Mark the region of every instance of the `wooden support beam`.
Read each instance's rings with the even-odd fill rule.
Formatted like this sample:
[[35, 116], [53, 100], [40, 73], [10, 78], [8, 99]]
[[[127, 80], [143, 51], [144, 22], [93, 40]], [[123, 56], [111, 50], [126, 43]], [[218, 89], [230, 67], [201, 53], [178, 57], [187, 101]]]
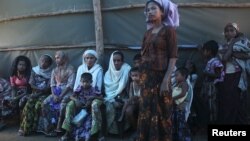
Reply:
[[94, 17], [95, 25], [95, 29], [96, 45], [96, 51], [98, 56], [98, 60], [99, 64], [104, 65], [103, 62], [104, 64], [104, 51], [103, 34], [102, 17], [101, 8], [101, 4], [100, 0], [93, 0]]

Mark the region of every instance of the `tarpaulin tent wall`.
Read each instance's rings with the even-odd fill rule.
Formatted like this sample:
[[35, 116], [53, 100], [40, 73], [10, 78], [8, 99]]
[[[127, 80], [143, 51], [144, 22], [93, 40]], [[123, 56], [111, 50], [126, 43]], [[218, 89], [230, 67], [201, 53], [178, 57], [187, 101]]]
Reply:
[[[31, 58], [33, 65], [35, 65], [39, 56], [44, 53], [53, 55], [56, 50], [63, 50], [68, 53], [72, 64], [76, 67], [81, 63], [81, 55], [86, 48], [95, 48], [95, 32], [93, 12], [92, 0], [24, 0], [0, 0], [0, 7], [0, 72], [6, 79], [9, 75], [10, 65], [13, 59], [18, 55], [25, 55]], [[181, 47], [193, 47], [208, 40], [213, 39], [223, 42], [223, 28], [225, 24], [231, 21], [239, 23], [241, 29], [249, 38], [250, 30], [248, 27], [250, 20], [248, 16], [250, 12], [250, 3], [246, 0], [204, 0], [200, 1], [196, 0], [172, 0], [179, 5], [180, 21], [180, 26], [177, 30], [178, 34], [178, 45]], [[131, 64], [133, 55], [139, 51], [143, 34], [146, 31], [145, 26], [144, 5], [147, 0], [101, 0], [105, 51], [105, 62], [107, 63], [111, 52], [116, 49], [124, 51], [127, 61]], [[198, 62], [195, 63], [200, 67], [202, 63], [199, 55], [196, 49], [186, 49], [180, 48], [178, 65], [188, 58]]]

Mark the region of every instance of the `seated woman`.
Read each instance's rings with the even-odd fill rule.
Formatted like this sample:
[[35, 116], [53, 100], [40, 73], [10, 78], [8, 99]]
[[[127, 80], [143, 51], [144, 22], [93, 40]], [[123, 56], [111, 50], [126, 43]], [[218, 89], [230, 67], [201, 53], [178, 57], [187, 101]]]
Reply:
[[118, 128], [117, 121], [121, 113], [122, 108], [123, 100], [122, 101], [128, 82], [129, 76], [129, 72], [131, 68], [128, 64], [124, 62], [124, 57], [123, 53], [119, 51], [114, 51], [111, 55], [109, 63], [109, 67], [104, 77], [105, 97], [106, 110], [107, 126], [107, 130], [109, 133], [116, 134], [120, 133], [119, 126]]
[[75, 91], [80, 84], [81, 75], [86, 72], [91, 73], [93, 78], [93, 81], [92, 86], [101, 91], [102, 87], [103, 75], [103, 68], [98, 64], [97, 63], [97, 54], [95, 50], [89, 50], [91, 49], [87, 50], [86, 50], [83, 55], [83, 63], [78, 68], [76, 77], [74, 85], [74, 89]]
[[56, 67], [52, 70], [51, 77], [50, 85], [51, 89], [51, 94], [43, 101], [42, 106], [42, 113], [40, 116], [38, 126], [38, 131], [43, 133], [48, 136], [56, 136], [58, 132], [62, 132], [60, 128], [64, 118], [66, 106], [69, 101], [71, 96], [73, 92], [73, 88], [75, 77], [75, 72], [73, 66], [71, 66], [68, 62], [68, 56], [62, 51], [57, 51], [55, 54], [55, 59]]
[[32, 89], [32, 93], [29, 98], [22, 112], [22, 118], [23, 116], [20, 126], [20, 130], [19, 128], [18, 134], [22, 136], [24, 135], [28, 135], [33, 132], [36, 131], [38, 119], [40, 114], [41, 102], [51, 93], [50, 90], [50, 83], [52, 68], [53, 60], [51, 56], [47, 55], [42, 55], [39, 60], [39, 62], [38, 66], [32, 68], [32, 70], [30, 78], [29, 83]]
[[3, 106], [3, 101], [6, 99], [10, 99], [11, 97], [11, 87], [8, 81], [2, 78], [0, 78], [0, 120], [2, 120], [0, 123], [0, 131], [5, 125], [5, 123], [3, 121], [3, 116], [6, 114], [2, 113], [2, 112], [4, 108], [7, 108]]
[[[89, 49], [85, 51], [83, 55], [83, 63], [78, 68], [75, 82], [74, 87], [74, 92], [80, 84], [81, 76], [83, 73], [87, 72], [91, 74], [93, 82], [91, 84], [95, 89], [101, 92], [102, 92], [103, 74], [103, 68], [98, 64], [97, 63], [97, 54], [95, 50], [93, 50]], [[103, 101], [99, 99], [94, 99], [92, 103], [91, 114], [92, 114], [92, 118], [91, 125], [92, 123], [91, 130], [91, 135], [93, 135], [100, 131], [102, 127], [101, 128], [102, 122], [102, 117], [100, 109], [100, 107], [103, 103]], [[101, 134], [100, 136], [102, 136]]]
[[4, 114], [7, 115], [18, 113], [23, 107], [27, 99], [28, 95], [30, 92], [30, 87], [28, 83], [30, 77], [31, 71], [31, 63], [29, 59], [25, 56], [20, 56], [16, 57], [12, 65], [11, 75], [10, 77], [11, 89], [12, 87], [11, 97], [8, 98], [10, 99], [5, 99], [2, 106], [7, 107], [3, 109], [2, 113], [6, 113]]

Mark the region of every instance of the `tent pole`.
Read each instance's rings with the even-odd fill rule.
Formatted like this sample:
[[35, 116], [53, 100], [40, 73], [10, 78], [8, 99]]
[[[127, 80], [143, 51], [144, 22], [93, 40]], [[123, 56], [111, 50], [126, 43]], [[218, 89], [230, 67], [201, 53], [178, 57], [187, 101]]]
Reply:
[[96, 51], [98, 55], [98, 60], [99, 64], [104, 65], [104, 51], [103, 34], [102, 20], [101, 9], [101, 4], [100, 0], [93, 0], [94, 17], [95, 25], [95, 29], [96, 45]]

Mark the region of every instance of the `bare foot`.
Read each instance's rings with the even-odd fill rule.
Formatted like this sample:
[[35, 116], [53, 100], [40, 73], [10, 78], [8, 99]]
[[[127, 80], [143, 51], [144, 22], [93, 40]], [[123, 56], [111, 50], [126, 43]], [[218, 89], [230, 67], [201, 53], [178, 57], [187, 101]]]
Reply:
[[123, 120], [123, 116], [120, 116], [119, 120], [118, 118], [118, 122], [121, 122]]
[[20, 136], [24, 136], [25, 134], [23, 130], [21, 129], [18, 130], [18, 135]]
[[55, 132], [59, 133], [64, 132], [59, 128], [58, 128], [54, 130]]

